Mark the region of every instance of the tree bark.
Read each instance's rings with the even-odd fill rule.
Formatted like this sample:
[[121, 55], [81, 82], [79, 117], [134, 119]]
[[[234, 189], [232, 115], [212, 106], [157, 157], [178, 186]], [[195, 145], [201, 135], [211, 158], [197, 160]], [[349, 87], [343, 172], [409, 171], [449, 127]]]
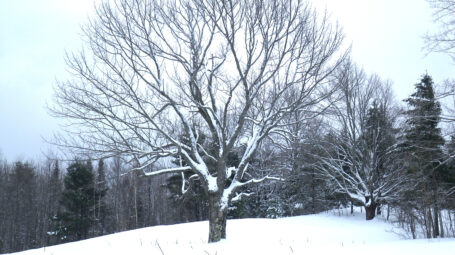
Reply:
[[434, 215], [433, 232], [433, 238], [436, 238], [440, 236], [439, 221], [439, 211], [437, 205], [435, 205], [434, 210]]
[[365, 204], [366, 220], [370, 220], [374, 219], [376, 211], [377, 204], [373, 201], [372, 200], [368, 207]]
[[410, 216], [410, 228], [412, 235], [413, 239], [416, 239], [416, 228], [415, 224], [414, 217], [411, 213]]
[[426, 235], [428, 239], [432, 238], [432, 229], [433, 219], [432, 215], [431, 208], [427, 208], [429, 209], [425, 209], [426, 215], [424, 225], [426, 229]]
[[221, 195], [217, 194], [218, 195], [209, 195], [209, 238], [208, 242], [210, 243], [219, 241], [226, 238], [226, 228], [227, 210], [227, 206], [224, 206], [221, 199]]
[[390, 211], [390, 205], [387, 205], [387, 221], [389, 221]]

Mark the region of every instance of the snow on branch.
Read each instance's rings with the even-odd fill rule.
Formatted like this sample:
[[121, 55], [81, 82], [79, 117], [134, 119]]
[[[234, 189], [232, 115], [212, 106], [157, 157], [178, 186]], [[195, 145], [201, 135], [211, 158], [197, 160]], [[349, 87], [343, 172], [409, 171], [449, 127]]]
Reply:
[[259, 183], [263, 182], [267, 180], [282, 181], [286, 180], [283, 178], [269, 176], [265, 176], [265, 177], [258, 179], [251, 179], [245, 182], [241, 183], [238, 184], [239, 187], [255, 183]]
[[154, 176], [163, 174], [176, 173], [182, 172], [189, 171], [192, 169], [190, 166], [184, 166], [186, 167], [169, 168], [156, 171], [149, 172], [145, 172], [144, 170], [144, 175], [147, 176]]
[[241, 200], [244, 197], [248, 197], [254, 194], [253, 192], [249, 193], [243, 192], [239, 193], [235, 193], [237, 194], [231, 199], [232, 202], [236, 202]]

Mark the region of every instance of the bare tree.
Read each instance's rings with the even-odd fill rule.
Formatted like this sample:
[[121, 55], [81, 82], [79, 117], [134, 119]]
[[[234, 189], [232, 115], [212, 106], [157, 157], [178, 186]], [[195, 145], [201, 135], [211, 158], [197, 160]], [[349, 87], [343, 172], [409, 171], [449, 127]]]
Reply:
[[[189, 178], [199, 180], [209, 199], [210, 243], [226, 237], [226, 217], [229, 201], [243, 195], [235, 193], [240, 187], [276, 178], [268, 176], [258, 179], [250, 178], [248, 174], [249, 161], [265, 137], [281, 132], [285, 117], [297, 111], [319, 111], [319, 105], [334, 91], [327, 79], [346, 55], [346, 51], [341, 51], [343, 36], [339, 27], [330, 25], [327, 15], [318, 16], [306, 1], [270, 0], [185, 0], [179, 1], [165, 0], [105, 1], [97, 8], [96, 15], [83, 30], [89, 46], [77, 54], [68, 55], [68, 64], [75, 78], [58, 84], [55, 90], [56, 105], [52, 113], [70, 122], [66, 139], [61, 136], [57, 143], [80, 153], [96, 153], [101, 157], [122, 155], [130, 158], [136, 170], [156, 169], [143, 173], [148, 176], [187, 171], [194, 173]], [[245, 146], [237, 167], [227, 167], [227, 155], [237, 146]], [[171, 156], [175, 158], [181, 157], [188, 165], [180, 167], [161, 163]], [[209, 149], [206, 144], [198, 143], [202, 131], [213, 141], [214, 149]], [[206, 163], [207, 158], [217, 163], [210, 169]], [[185, 136], [189, 142], [181, 141]]]
[[427, 47], [430, 51], [447, 53], [453, 59], [455, 59], [455, 0], [427, 0], [434, 11], [433, 15], [434, 21], [440, 25], [439, 31], [433, 33], [429, 33], [425, 36]]
[[373, 219], [378, 205], [385, 202], [394, 196], [398, 195], [397, 191], [400, 186], [399, 172], [393, 166], [394, 139], [392, 125], [394, 117], [393, 116], [390, 87], [385, 84], [376, 76], [367, 77], [364, 72], [348, 61], [337, 75], [337, 83], [342, 84], [342, 103], [337, 104], [334, 108], [334, 126], [338, 127], [324, 145], [325, 155], [321, 157], [318, 166], [323, 176], [334, 183], [337, 192], [348, 195], [351, 199], [365, 206], [367, 220]]

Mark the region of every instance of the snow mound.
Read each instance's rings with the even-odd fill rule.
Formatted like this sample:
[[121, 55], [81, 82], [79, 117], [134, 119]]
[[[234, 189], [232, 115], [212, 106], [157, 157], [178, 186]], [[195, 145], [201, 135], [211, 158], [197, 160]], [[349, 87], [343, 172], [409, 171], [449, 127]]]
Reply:
[[119, 233], [77, 242], [14, 253], [18, 255], [36, 255], [40, 254], [57, 255], [105, 254], [113, 255], [137, 254], [180, 254], [184, 255], [195, 254], [274, 254], [347, 254], [351, 255], [358, 254], [410, 254], [414, 255], [427, 254], [454, 254], [455, 244], [455, 239], [411, 240], [404, 240], [402, 232], [394, 227], [383, 219], [375, 219], [371, 221], [366, 221], [361, 213], [351, 215], [343, 211], [334, 211], [327, 213], [278, 219], [251, 219], [229, 220], [227, 227], [227, 240], [212, 244], [207, 244], [208, 222], [201, 222], [164, 226], [157, 226]]

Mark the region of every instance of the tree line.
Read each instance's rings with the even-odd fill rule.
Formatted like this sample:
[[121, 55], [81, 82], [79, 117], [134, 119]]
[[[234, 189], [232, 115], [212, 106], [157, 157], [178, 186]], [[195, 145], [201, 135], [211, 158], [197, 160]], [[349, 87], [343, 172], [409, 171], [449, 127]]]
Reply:
[[0, 254], [58, 244], [123, 231], [149, 226], [193, 221], [206, 219], [206, 217], [186, 208], [176, 201], [167, 188], [162, 186], [159, 179], [144, 178], [134, 173], [128, 173], [121, 159], [116, 158], [105, 161], [77, 160], [73, 162], [58, 163], [59, 161], [49, 160], [35, 163], [22, 161], [11, 163], [1, 160], [0, 173]]

